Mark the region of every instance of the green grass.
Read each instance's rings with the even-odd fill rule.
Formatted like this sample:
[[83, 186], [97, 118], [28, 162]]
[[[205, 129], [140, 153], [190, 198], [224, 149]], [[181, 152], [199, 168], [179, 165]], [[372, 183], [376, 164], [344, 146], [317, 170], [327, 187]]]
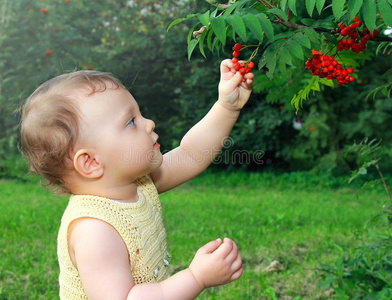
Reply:
[[[197, 249], [212, 239], [229, 237], [236, 241], [243, 259], [244, 273], [240, 279], [223, 287], [211, 288], [202, 293], [198, 299], [331, 299], [330, 291], [322, 291], [316, 285], [321, 281], [318, 269], [319, 264], [332, 262], [341, 255], [334, 244], [349, 245], [355, 244], [354, 233], [362, 228], [365, 222], [380, 206], [380, 199], [385, 199], [382, 189], [355, 196], [355, 189], [345, 187], [336, 179], [318, 178], [305, 174], [274, 176], [270, 174], [221, 173], [211, 174], [207, 173], [176, 189], [161, 195], [161, 199], [171, 258], [171, 268], [173, 272], [187, 267]], [[58, 299], [58, 269], [56, 257], [56, 237], [62, 213], [67, 203], [67, 197], [54, 196], [35, 183], [25, 182], [0, 181], [0, 199], [2, 208], [0, 215], [1, 236], [0, 243], [0, 299]], [[282, 268], [279, 272], [267, 272], [266, 267], [274, 260], [279, 261]]]

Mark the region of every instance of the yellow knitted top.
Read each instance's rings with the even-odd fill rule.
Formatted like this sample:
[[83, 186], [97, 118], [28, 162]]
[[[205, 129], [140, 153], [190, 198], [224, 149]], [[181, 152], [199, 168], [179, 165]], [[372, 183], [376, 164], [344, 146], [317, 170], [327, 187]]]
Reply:
[[68, 227], [73, 220], [86, 217], [99, 219], [108, 223], [117, 231], [124, 241], [127, 247], [131, 264], [131, 271], [135, 284], [150, 282], [158, 282], [168, 277], [168, 254], [166, 248], [166, 237], [161, 214], [161, 206], [155, 186], [147, 175], [137, 180], [139, 200], [135, 203], [125, 203], [96, 196], [86, 195], [72, 195], [62, 218], [58, 236], [58, 244], [57, 248], [60, 271], [59, 281], [60, 285], [60, 299], [87, 299], [83, 289], [79, 274], [70, 258], [68, 248]]

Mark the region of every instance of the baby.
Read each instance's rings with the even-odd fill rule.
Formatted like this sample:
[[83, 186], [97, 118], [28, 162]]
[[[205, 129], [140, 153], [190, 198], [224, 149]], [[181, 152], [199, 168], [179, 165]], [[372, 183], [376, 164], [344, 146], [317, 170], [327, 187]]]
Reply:
[[221, 149], [239, 115], [240, 111], [250, 97], [253, 73], [243, 75], [235, 71], [232, 61], [228, 59], [221, 63], [221, 75], [218, 100], [202, 120], [190, 129], [181, 140], [180, 146], [162, 155], [157, 135], [154, 131], [155, 123], [142, 115], [135, 100], [118, 79], [107, 73], [92, 71], [78, 71], [58, 76], [42, 84], [27, 100], [23, 108], [21, 127], [22, 150], [32, 170], [61, 191], [72, 195], [62, 218], [58, 236], [58, 255], [60, 270], [60, 299], [195, 299], [205, 288], [229, 283], [242, 275], [242, 261], [236, 245], [231, 239], [219, 239], [209, 242], [197, 251], [189, 267], [171, 276], [168, 275], [169, 255], [166, 248], [166, 237], [158, 194], [169, 190], [193, 178], [209, 166]]

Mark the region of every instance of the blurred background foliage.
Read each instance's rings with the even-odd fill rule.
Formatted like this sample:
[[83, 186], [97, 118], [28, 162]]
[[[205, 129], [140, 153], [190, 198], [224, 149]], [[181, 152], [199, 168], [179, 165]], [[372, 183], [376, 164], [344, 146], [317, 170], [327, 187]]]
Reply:
[[[91, 69], [110, 72], [120, 79], [139, 103], [144, 116], [155, 121], [163, 152], [177, 146], [183, 134], [204, 115], [216, 100], [220, 61], [231, 56], [231, 46], [234, 42], [227, 41], [227, 46], [204, 57], [196, 50], [188, 61], [186, 42], [188, 33], [194, 24], [188, 20], [166, 31], [171, 21], [191, 13], [206, 11], [212, 7], [205, 1], [180, 0], [176, 1], [160, 0], [145, 1], [51, 0], [1, 0], [0, 8], [0, 177], [16, 178], [23, 177], [27, 170], [19, 155], [18, 148], [19, 110], [25, 99], [39, 84], [56, 75], [78, 69]], [[304, 67], [288, 67], [285, 74], [276, 73], [272, 79], [267, 77], [265, 68], [255, 71], [254, 91], [231, 135], [230, 148], [224, 147], [221, 155], [232, 159], [218, 159], [213, 168], [262, 171], [266, 168], [284, 172], [310, 170], [316, 173], [337, 175], [357, 167], [359, 163], [342, 155], [344, 148], [367, 137], [382, 139], [385, 159], [382, 166], [386, 172], [392, 172], [391, 155], [391, 125], [392, 104], [391, 99], [381, 92], [368, 97], [369, 93], [386, 82], [385, 72], [392, 66], [389, 52], [376, 54], [377, 42], [369, 42], [366, 54], [356, 72], [358, 76], [349, 86], [321, 87], [322, 93], [311, 93], [309, 98], [297, 113], [290, 102], [294, 95], [309, 81], [310, 75]], [[246, 163], [232, 153], [245, 153], [250, 160]], [[275, 34], [286, 30], [284, 26], [276, 26]], [[298, 15], [306, 9], [297, 5]]]

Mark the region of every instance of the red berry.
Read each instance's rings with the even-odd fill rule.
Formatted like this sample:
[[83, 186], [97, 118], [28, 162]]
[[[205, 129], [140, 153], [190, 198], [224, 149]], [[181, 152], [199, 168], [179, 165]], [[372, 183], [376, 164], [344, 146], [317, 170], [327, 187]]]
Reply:
[[239, 43], [237, 43], [233, 46], [232, 50], [235, 51], [240, 51], [242, 47], [243, 46]]
[[232, 61], [233, 63], [237, 63], [238, 62], [238, 58], [234, 57], [233, 56]]
[[347, 67], [347, 73], [349, 74], [353, 73], [353, 68], [349, 67], [348, 69]]
[[239, 55], [239, 51], [233, 51], [232, 56], [234, 57], [238, 57]]
[[244, 75], [246, 73], [246, 69], [244, 68], [240, 68], [239, 71], [241, 75]]
[[251, 60], [248, 64], [248, 68], [251, 68], [251, 70], [254, 66], [254, 64]]

